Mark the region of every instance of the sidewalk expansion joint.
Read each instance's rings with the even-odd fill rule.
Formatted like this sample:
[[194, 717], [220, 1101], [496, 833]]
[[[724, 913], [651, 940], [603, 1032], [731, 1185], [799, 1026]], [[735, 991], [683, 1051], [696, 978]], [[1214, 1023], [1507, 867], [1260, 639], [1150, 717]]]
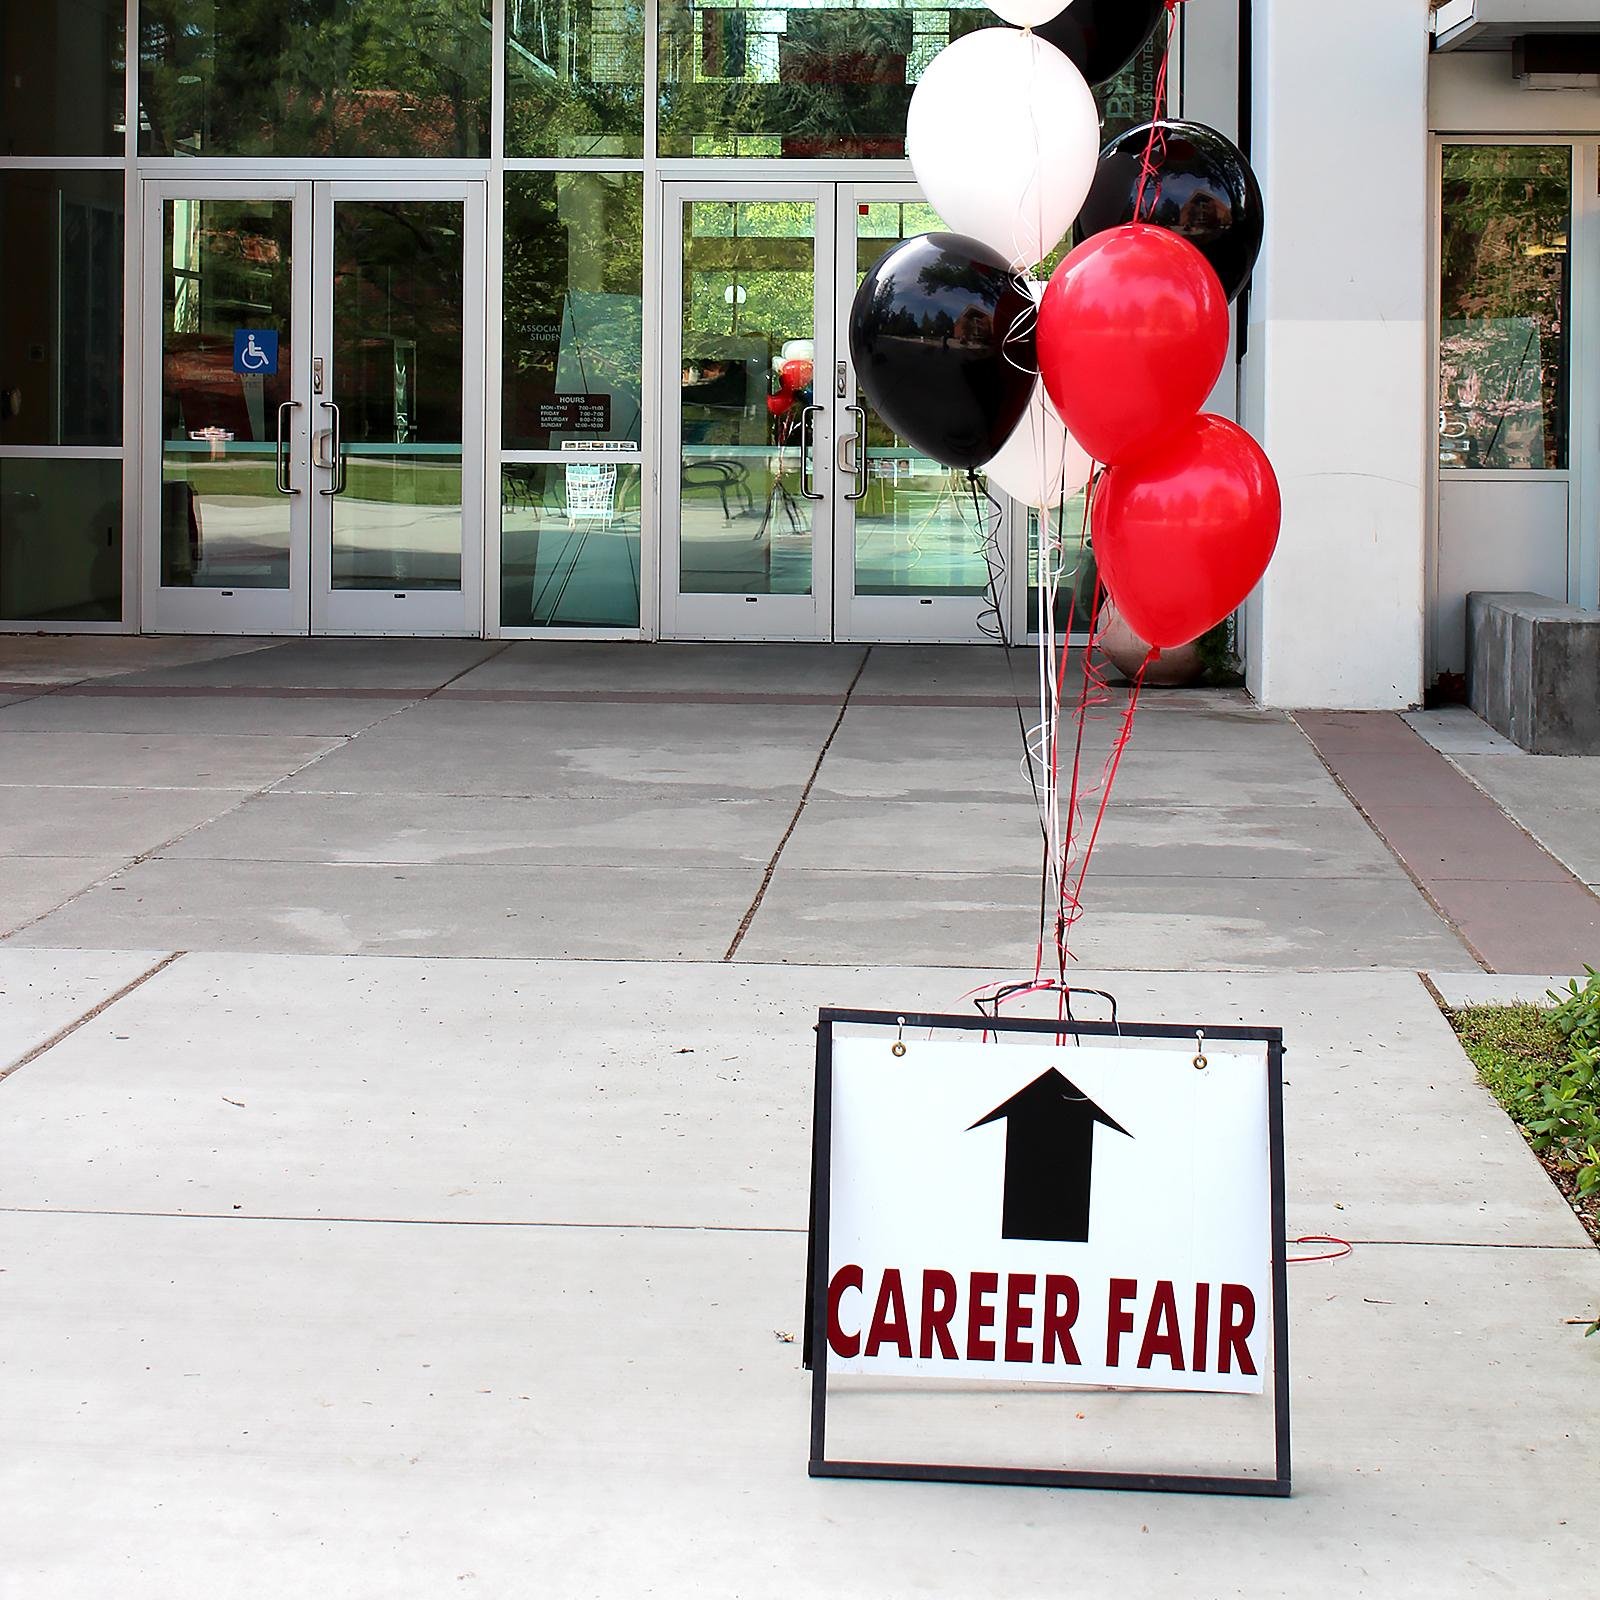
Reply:
[[774, 876], [782, 853], [797, 827], [826, 757], [848, 711], [852, 697], [863, 675], [873, 648], [868, 645], [840, 703], [837, 716], [822, 745], [815, 763], [803, 787], [796, 808], [767, 865], [760, 884], [723, 957], [723, 962], [731, 962], [758, 912]]
[[[623, 1232], [715, 1233], [804, 1238], [807, 1227], [762, 1224], [604, 1221], [600, 1220], [331, 1215], [300, 1213], [178, 1211], [134, 1208], [0, 1205], [0, 1215], [103, 1217], [151, 1220], [216, 1221], [235, 1223], [297, 1223], [301, 1224]], [[1548, 1251], [1594, 1253], [1594, 1246], [1588, 1243], [1467, 1240], [1425, 1240], [1350, 1238], [1343, 1240], [1354, 1248], [1450, 1249], [1543, 1252]]]
[[0, 1214], [15, 1215], [103, 1217], [154, 1220], [199, 1220], [244, 1223], [248, 1222], [498, 1229], [554, 1229], [578, 1231], [716, 1233], [804, 1237], [808, 1228], [753, 1224], [616, 1222], [542, 1219], [451, 1218], [317, 1215], [303, 1213], [219, 1212], [109, 1208], [0, 1205]]
[[187, 952], [181, 950], [170, 953], [102, 1000], [80, 1016], [0, 1070], [0, 1083], [40, 1057], [170, 966]]

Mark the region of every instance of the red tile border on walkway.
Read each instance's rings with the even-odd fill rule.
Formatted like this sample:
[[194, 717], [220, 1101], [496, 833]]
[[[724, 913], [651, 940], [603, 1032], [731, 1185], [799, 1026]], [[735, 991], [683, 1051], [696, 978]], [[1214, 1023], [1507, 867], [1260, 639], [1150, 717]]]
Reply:
[[1482, 965], [1494, 973], [1579, 974], [1585, 962], [1600, 964], [1600, 899], [1397, 714], [1385, 712], [1301, 712], [1293, 717], [1337, 782]]

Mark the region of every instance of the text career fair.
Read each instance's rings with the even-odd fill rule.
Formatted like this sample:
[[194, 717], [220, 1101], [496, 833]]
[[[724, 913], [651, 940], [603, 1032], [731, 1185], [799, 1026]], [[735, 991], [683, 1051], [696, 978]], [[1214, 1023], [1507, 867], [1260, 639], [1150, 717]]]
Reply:
[[[885, 1268], [870, 1281], [861, 1265], [845, 1264], [833, 1273], [828, 1290], [828, 1337], [833, 1369], [871, 1370], [872, 1364], [908, 1361], [988, 1365], [992, 1376], [1020, 1376], [996, 1368], [1045, 1367], [1088, 1369], [1105, 1372], [1238, 1374], [1235, 1383], [1217, 1387], [1260, 1390], [1258, 1367], [1248, 1343], [1257, 1323], [1256, 1297], [1248, 1285], [1197, 1283], [1180, 1291], [1172, 1281], [1111, 1277], [1087, 1296], [1070, 1275], [973, 1271], [960, 1278], [946, 1270]], [[1082, 1382], [1091, 1375], [1085, 1369], [1074, 1376]]]

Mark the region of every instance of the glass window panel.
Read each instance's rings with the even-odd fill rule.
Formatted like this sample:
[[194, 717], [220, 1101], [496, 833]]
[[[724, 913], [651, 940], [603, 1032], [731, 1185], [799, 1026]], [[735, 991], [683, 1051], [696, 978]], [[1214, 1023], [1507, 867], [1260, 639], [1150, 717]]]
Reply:
[[0, 0], [0, 154], [28, 156], [121, 156], [124, 152], [125, 6], [119, 0]]
[[140, 151], [158, 156], [199, 154], [433, 157], [484, 157], [489, 154], [491, 45], [488, 0], [140, 0]]
[[[161, 583], [167, 587], [284, 589], [290, 585], [291, 500], [275, 489], [278, 408], [292, 397], [291, 245], [293, 203], [287, 199], [167, 200], [163, 206]], [[246, 363], [263, 365], [259, 374], [239, 370]], [[246, 341], [236, 355], [236, 334]]]
[[120, 460], [53, 458], [4, 458], [0, 460], [0, 620], [47, 623], [121, 620], [121, 464]]
[[681, 330], [680, 593], [809, 594], [812, 582], [812, 502], [800, 494], [802, 418], [813, 397], [810, 383], [784, 389], [777, 374], [786, 361], [810, 361], [814, 356], [815, 207], [810, 201], [698, 202], [684, 208]]
[[[1084, 491], [1080, 491], [1065, 501], [1063, 506], [1049, 513], [1049, 530], [1062, 551], [1054, 610], [1056, 633], [1064, 636], [1069, 627], [1076, 636], [1088, 633], [1096, 572], [1093, 554], [1084, 524]], [[1027, 632], [1036, 634], [1040, 626], [1039, 587], [1039, 511], [1028, 509], [1028, 555]]]
[[342, 201], [334, 206], [333, 317], [333, 397], [340, 409], [342, 466], [340, 492], [333, 497], [332, 579], [335, 590], [456, 590], [460, 588], [463, 503], [464, 204], [460, 200]]
[[571, 463], [507, 464], [503, 467], [501, 545], [501, 620], [504, 627], [637, 627], [640, 621], [640, 504], [642, 469], [637, 463], [619, 462], [602, 452], [574, 451]]
[[527, 157], [639, 157], [643, 155], [645, 11], [640, 0], [507, 0], [506, 154]]
[[0, 444], [114, 445], [120, 442], [122, 416], [123, 178], [120, 172], [14, 170], [0, 174]]
[[1442, 467], [1477, 469], [1557, 469], [1568, 465], [1571, 150], [1569, 146], [1461, 146], [1446, 147], [1443, 153], [1439, 377], [1439, 462]]
[[[662, 156], [839, 157], [902, 158], [906, 116], [912, 89], [928, 64], [951, 40], [1000, 21], [984, 7], [910, 3], [826, 4], [781, 10], [753, 0], [661, 0], [659, 146]], [[1153, 41], [1125, 73], [1098, 92], [1107, 138], [1149, 118], [1160, 48]]]
[[642, 176], [636, 173], [539, 173], [507, 173], [505, 181], [503, 432], [505, 446], [515, 449], [557, 449], [568, 440], [639, 442], [642, 383]]

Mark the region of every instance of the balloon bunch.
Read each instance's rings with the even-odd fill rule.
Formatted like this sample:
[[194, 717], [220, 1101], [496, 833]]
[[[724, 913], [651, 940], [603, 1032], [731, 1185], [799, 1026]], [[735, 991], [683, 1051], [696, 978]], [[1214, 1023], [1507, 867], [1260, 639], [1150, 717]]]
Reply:
[[[1260, 449], [1232, 422], [1196, 415], [1220, 376], [1230, 344], [1227, 304], [1246, 284], [1262, 239], [1261, 193], [1243, 155], [1219, 133], [1200, 125], [1161, 118], [1098, 147], [1099, 119], [1090, 85], [1116, 75], [1138, 52], [1168, 6], [1163, 0], [1001, 0], [995, 9], [1018, 28], [983, 28], [954, 41], [931, 62], [912, 96], [906, 129], [910, 159], [928, 201], [953, 230], [904, 240], [869, 271], [852, 308], [849, 339], [860, 383], [881, 415], [916, 447], [953, 468], [987, 467], [987, 476], [1016, 499], [1047, 512], [1086, 484], [1096, 461], [1106, 468], [1093, 499], [1092, 533], [1102, 579], [1128, 624], [1155, 648], [1184, 644], [1231, 613], [1260, 579], [1275, 544], [1279, 506], [1272, 471]], [[1042, 289], [1025, 275], [1072, 230], [1079, 241]]]
[[[1086, 521], [1098, 567], [1090, 633], [1102, 585], [1151, 653], [1189, 642], [1232, 613], [1259, 581], [1276, 543], [1281, 505], [1269, 461], [1244, 429], [1200, 410], [1221, 376], [1232, 339], [1227, 305], [1246, 285], [1263, 239], [1261, 192], [1244, 156], [1222, 135], [1199, 124], [1160, 117], [1168, 67], [1162, 55], [1153, 119], [1100, 147], [1096, 87], [1126, 68], [1178, 0], [990, 0], [1009, 27], [982, 28], [953, 41], [927, 66], [907, 111], [907, 152], [926, 199], [953, 231], [904, 240], [868, 271], [852, 307], [848, 335], [859, 383], [882, 417], [918, 449], [975, 479], [976, 469], [1040, 515], [1041, 725], [1029, 745], [1051, 870], [1060, 898], [1056, 945], [1065, 970], [1065, 932], [1078, 912], [1067, 869], [1079, 792], [1076, 761], [1094, 681], [1087, 655], [1064, 838], [1058, 825], [1059, 717], [1066, 653], [1056, 660], [1052, 621], [1055, 582], [1069, 559], [1047, 513], [1094, 479]], [[1042, 286], [1030, 274], [1071, 232], [1075, 245]], [[1101, 784], [1108, 791], [1137, 699], [1138, 681]]]

